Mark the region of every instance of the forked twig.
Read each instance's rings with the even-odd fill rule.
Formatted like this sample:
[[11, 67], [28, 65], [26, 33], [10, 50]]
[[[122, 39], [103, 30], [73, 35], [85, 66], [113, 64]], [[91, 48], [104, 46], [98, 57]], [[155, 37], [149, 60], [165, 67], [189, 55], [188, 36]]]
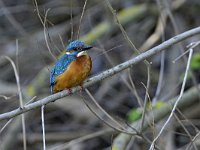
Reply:
[[[185, 40], [185, 39], [198, 34], [200, 33], [200, 27], [199, 27], [192, 29], [174, 37], [151, 49], [137, 56], [110, 69], [106, 70], [103, 72], [85, 81], [83, 85], [84, 88], [88, 87], [104, 79], [114, 75], [126, 69], [131, 67], [131, 66], [136, 64], [156, 54], [162, 51], [179, 42]], [[68, 96], [69, 94], [70, 93], [65, 90], [63, 91], [50, 96], [44, 98], [30, 104], [24, 106], [23, 109], [18, 108], [6, 113], [0, 114], [0, 120], [12, 118], [18, 115], [26, 112], [36, 108], [54, 101], [60, 99], [60, 98]], [[72, 93], [76, 92], [82, 88], [79, 87], [76, 87], [72, 88]]]
[[34, 0], [37, 13], [37, 14], [39, 18], [41, 23], [42, 23], [44, 30], [43, 29], [46, 44], [47, 48], [49, 52], [52, 57], [52, 59], [53, 57], [55, 61], [56, 60], [56, 56], [54, 56], [51, 50], [49, 45], [47, 36], [46, 31], [47, 33], [46, 23], [47, 19], [47, 15], [50, 9], [47, 9], [46, 13], [45, 11], [44, 22], [40, 14], [37, 2], [37, 0]]
[[[101, 120], [109, 126], [114, 129], [120, 132], [122, 132], [128, 134], [134, 135], [138, 133], [138, 132], [133, 129], [135, 131], [133, 132], [127, 129], [128, 128], [117, 121], [112, 117], [97, 103], [94, 98], [91, 94], [88, 89], [85, 89], [86, 92], [91, 99], [93, 104], [91, 105], [94, 105], [97, 109], [97, 110], [96, 110], [90, 106], [86, 100], [85, 100], [83, 96], [83, 99], [85, 103], [92, 112]], [[97, 111], [99, 109], [100, 111], [103, 115], [104, 116], [109, 119], [108, 120], [108, 121], [101, 116]]]
[[[20, 109], [23, 109], [24, 108], [23, 104], [22, 95], [20, 81], [19, 75], [15, 64], [11, 58], [7, 56], [2, 56], [2, 58], [4, 58], [8, 60], [11, 64], [13, 68], [17, 84], [17, 86], [19, 97]], [[22, 116], [22, 122], [23, 138], [23, 142], [24, 150], [25, 150], [27, 149], [26, 136], [25, 122], [25, 118], [23, 113]], [[18, 48], [18, 41], [16, 41], [16, 48]]]
[[82, 12], [80, 19], [78, 31], [77, 35], [77, 39], [79, 39], [80, 33], [81, 24], [83, 17], [86, 7], [87, 3], [88, 0], [85, 0], [85, 1]]
[[155, 141], [159, 138], [163, 131], [164, 130], [171, 119], [176, 109], [179, 102], [182, 97], [184, 91], [187, 78], [188, 73], [189, 71], [191, 59], [193, 53], [193, 49], [190, 49], [189, 57], [188, 60], [185, 73], [181, 89], [179, 96], [176, 101], [170, 114], [163, 126], [158, 134], [154, 139], [150, 147], [150, 150], [152, 150], [154, 147]]

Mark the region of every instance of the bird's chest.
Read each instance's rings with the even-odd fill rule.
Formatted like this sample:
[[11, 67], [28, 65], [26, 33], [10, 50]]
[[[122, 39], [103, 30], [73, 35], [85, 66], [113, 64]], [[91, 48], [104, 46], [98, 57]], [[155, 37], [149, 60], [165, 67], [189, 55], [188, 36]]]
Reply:
[[70, 70], [75, 74], [79, 75], [84, 74], [90, 72], [91, 68], [92, 68], [92, 64], [91, 59], [88, 55], [84, 55], [79, 57], [74, 61], [72, 61], [68, 68]]
[[77, 58], [77, 59], [71, 62], [63, 74], [59, 75], [57, 78], [57, 82], [56, 87], [58, 90], [62, 90], [64, 88], [70, 88], [81, 84], [86, 78], [89, 74], [91, 70], [92, 66], [92, 62], [90, 57], [88, 55], [84, 55]]

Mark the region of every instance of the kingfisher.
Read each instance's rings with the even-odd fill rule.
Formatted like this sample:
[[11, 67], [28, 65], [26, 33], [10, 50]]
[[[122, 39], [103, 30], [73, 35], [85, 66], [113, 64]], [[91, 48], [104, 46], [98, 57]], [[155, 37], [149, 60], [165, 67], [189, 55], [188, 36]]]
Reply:
[[70, 92], [70, 88], [80, 85], [81, 87], [83, 82], [86, 79], [90, 72], [92, 67], [92, 63], [91, 58], [87, 53], [87, 49], [88, 50], [92, 48], [92, 46], [88, 45], [83, 42], [79, 40], [75, 40], [71, 42], [70, 42], [68, 46], [66, 48], [66, 52], [55, 64], [51, 71], [50, 76], [50, 82], [51, 94], [56, 93], [65, 89], [68, 89]]

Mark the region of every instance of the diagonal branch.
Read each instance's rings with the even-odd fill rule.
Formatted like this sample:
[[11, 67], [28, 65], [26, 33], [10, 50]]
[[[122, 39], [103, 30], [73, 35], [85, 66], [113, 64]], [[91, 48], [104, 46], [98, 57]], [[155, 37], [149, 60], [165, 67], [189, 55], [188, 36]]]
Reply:
[[[162, 107], [158, 109], [155, 109], [149, 112], [148, 113], [143, 125], [142, 130], [143, 131], [144, 131], [149, 127], [150, 127], [149, 123], [155, 122], [156, 123], [160, 121], [169, 114], [171, 113], [172, 109], [176, 102], [178, 97], [174, 97], [174, 98], [170, 100]], [[200, 86], [199, 84], [198, 88], [194, 86], [186, 91], [184, 93], [180, 101], [177, 106], [177, 108], [183, 110], [188, 110], [186, 109], [195, 105], [199, 102], [199, 94], [198, 89]], [[113, 143], [113, 147], [112, 150], [126, 150], [127, 148], [127, 146], [131, 139], [135, 137], [127, 134], [121, 133], [114, 139]], [[138, 121], [131, 123], [131, 125], [134, 129], [138, 130], [141, 128], [140, 125], [142, 121], [142, 119], [138, 120]]]
[[[90, 78], [84, 83], [83, 87], [85, 88], [90, 86], [102, 80], [120, 72], [132, 66], [133, 65], [138, 63], [172, 46], [173, 45], [186, 39], [197, 34], [200, 34], [200, 27], [199, 27], [192, 29], [176, 36], [151, 49], [131, 59], [112, 68], [105, 71], [100, 74]], [[51, 102], [53, 102], [58, 99], [69, 95], [69, 92], [65, 90], [65, 91], [60, 92], [42, 99], [32, 103], [24, 106], [23, 108], [19, 108], [12, 111], [1, 114], [0, 115], [0, 120], [12, 118], [23, 113], [42, 106]], [[74, 93], [82, 88], [80, 87], [74, 87], [76, 88], [72, 88], [72, 93]]]

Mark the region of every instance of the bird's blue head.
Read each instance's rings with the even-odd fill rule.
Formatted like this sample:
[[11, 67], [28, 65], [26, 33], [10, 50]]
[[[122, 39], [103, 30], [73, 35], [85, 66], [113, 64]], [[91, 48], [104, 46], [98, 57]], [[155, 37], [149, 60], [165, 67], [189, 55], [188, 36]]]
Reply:
[[92, 46], [88, 45], [83, 42], [78, 40], [73, 40], [75, 41], [70, 42], [66, 49], [67, 52], [74, 51], [84, 51], [92, 48]]

